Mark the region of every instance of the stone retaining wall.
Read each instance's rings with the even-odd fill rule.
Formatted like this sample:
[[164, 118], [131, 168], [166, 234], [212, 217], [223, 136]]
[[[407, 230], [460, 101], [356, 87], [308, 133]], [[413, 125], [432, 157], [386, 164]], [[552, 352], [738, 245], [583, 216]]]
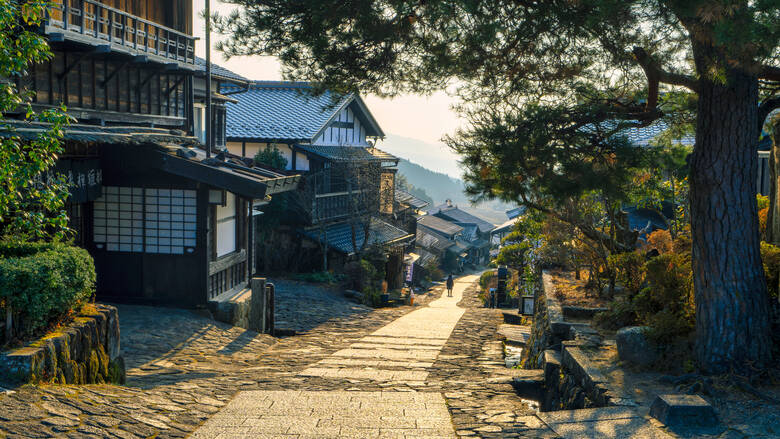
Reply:
[[554, 286], [550, 275], [544, 271], [542, 275], [542, 287], [537, 295], [533, 324], [523, 363], [526, 369], [544, 369], [544, 396], [540, 402], [542, 411], [565, 410], [632, 404], [631, 400], [611, 389], [605, 376], [593, 365], [585, 354], [583, 348], [599, 343], [601, 337], [588, 324], [565, 322], [563, 309], [558, 300], [551, 294]]
[[70, 325], [24, 347], [0, 354], [0, 376], [10, 384], [47, 382], [63, 384], [124, 383], [125, 375], [124, 361], [120, 354], [120, 329], [117, 309], [112, 306], [95, 304], [86, 306]]

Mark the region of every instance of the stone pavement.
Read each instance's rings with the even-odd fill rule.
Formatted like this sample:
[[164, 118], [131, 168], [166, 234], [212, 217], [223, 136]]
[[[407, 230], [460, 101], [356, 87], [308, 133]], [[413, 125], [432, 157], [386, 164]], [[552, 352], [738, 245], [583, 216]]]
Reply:
[[[456, 437], [442, 394], [433, 392], [358, 391], [304, 392], [292, 389], [278, 392], [242, 392], [226, 407], [208, 421], [193, 437], [211, 437], [270, 436], [282, 434], [297, 438], [302, 434], [317, 437]], [[399, 318], [300, 372], [300, 376], [400, 383], [419, 386], [423, 385], [433, 364], [465, 310], [457, 306], [465, 290], [477, 280], [477, 276], [464, 276], [456, 283], [452, 297], [443, 296], [428, 305]]]
[[[427, 306], [431, 295], [419, 297], [415, 307], [406, 306], [373, 310], [344, 301], [332, 291], [309, 285], [277, 286], [277, 299], [286, 301], [285, 321], [305, 334], [278, 339], [218, 323], [185, 310], [120, 305], [123, 351], [129, 367], [127, 386], [24, 386], [11, 395], [0, 395], [0, 437], [183, 438], [203, 426], [195, 437], [215, 437], [208, 430], [237, 410], [243, 417], [235, 422], [251, 423], [249, 437], [262, 437], [261, 430], [278, 437], [272, 414], [290, 407], [289, 437], [296, 437], [300, 426], [313, 424], [346, 437], [437, 435], [448, 437], [504, 437], [549, 438], [557, 436], [514, 391], [503, 360], [503, 346], [497, 329], [503, 321], [500, 311], [482, 308], [474, 276], [456, 283], [456, 297]], [[307, 374], [309, 369], [351, 370], [353, 374]], [[393, 361], [363, 357], [378, 352], [397, 357]], [[223, 431], [227, 437], [242, 437], [240, 432]], [[248, 402], [264, 400], [255, 406], [246, 408]], [[295, 306], [302, 310], [300, 319], [295, 317]], [[444, 415], [442, 404], [446, 404], [449, 420]], [[392, 374], [410, 371], [421, 375]]]

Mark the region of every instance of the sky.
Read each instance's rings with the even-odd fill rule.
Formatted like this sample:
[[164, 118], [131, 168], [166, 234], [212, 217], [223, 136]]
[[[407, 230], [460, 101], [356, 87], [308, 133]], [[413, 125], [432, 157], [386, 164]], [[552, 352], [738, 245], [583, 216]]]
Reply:
[[[379, 143], [378, 147], [434, 170], [456, 177], [461, 174], [456, 155], [440, 141], [445, 134], [452, 134], [462, 123], [450, 107], [456, 101], [444, 92], [437, 92], [430, 96], [405, 95], [390, 99], [385, 99], [374, 96], [363, 96], [368, 107], [388, 137], [384, 143]], [[253, 80], [281, 80], [280, 65], [276, 58], [255, 56], [249, 57], [235, 57], [225, 61], [220, 52], [213, 48], [211, 61]], [[197, 55], [205, 58], [205, 26], [201, 13], [205, 7], [205, 0], [194, 0], [194, 35], [200, 38], [196, 46]], [[211, 5], [212, 12], [229, 13], [235, 6], [212, 0]], [[212, 32], [212, 47], [220, 39], [225, 37]], [[405, 143], [404, 138], [417, 140], [413, 145], [409, 142]]]

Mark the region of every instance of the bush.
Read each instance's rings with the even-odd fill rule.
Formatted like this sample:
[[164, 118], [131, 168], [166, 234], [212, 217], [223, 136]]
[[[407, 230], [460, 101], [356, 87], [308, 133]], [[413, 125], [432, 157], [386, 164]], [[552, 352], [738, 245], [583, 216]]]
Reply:
[[593, 320], [595, 325], [599, 327], [611, 330], [616, 330], [626, 326], [631, 326], [636, 324], [636, 314], [634, 306], [630, 301], [624, 300], [618, 300], [610, 303], [607, 311], [601, 312], [595, 315]]
[[621, 284], [633, 295], [639, 292], [644, 281], [645, 273], [645, 257], [639, 251], [633, 251], [609, 256], [608, 261], [609, 269], [614, 273], [616, 281]]
[[647, 250], [656, 249], [660, 254], [664, 254], [669, 252], [673, 250], [673, 244], [671, 235], [669, 231], [662, 229], [654, 231], [647, 236]]
[[770, 297], [776, 299], [777, 301], [780, 278], [780, 247], [775, 246], [762, 241], [761, 246], [761, 254], [765, 276]]
[[46, 327], [50, 322], [62, 319], [71, 310], [79, 308], [89, 300], [93, 294], [96, 278], [93, 260], [86, 250], [63, 244], [18, 244], [6, 242], [0, 245], [0, 297], [17, 314], [15, 329], [16, 335], [22, 337], [30, 335]]
[[489, 270], [482, 273], [479, 280], [479, 284], [482, 290], [485, 291], [492, 287], [494, 287], [497, 282], [497, 274], [494, 270]]

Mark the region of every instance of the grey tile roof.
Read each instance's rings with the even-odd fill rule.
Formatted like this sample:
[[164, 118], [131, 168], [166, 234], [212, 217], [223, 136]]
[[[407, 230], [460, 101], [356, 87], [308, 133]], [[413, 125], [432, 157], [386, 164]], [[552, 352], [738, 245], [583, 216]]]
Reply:
[[488, 233], [495, 227], [493, 224], [466, 212], [460, 209], [456, 206], [445, 203], [446, 204], [439, 205], [428, 211], [429, 215], [434, 215], [449, 221], [463, 225], [468, 224], [476, 225], [481, 233]]
[[437, 235], [429, 232], [421, 228], [417, 228], [416, 235], [416, 245], [429, 250], [439, 253], [456, 244], [455, 243]]
[[327, 91], [319, 95], [312, 94], [310, 84], [299, 82], [286, 82], [256, 81], [250, 84], [249, 90], [235, 95], [239, 102], [227, 108], [226, 134], [228, 138], [241, 139], [255, 139], [259, 141], [276, 141], [313, 143], [316, 138], [332, 119], [336, 117], [343, 108], [354, 105], [359, 117], [363, 117], [367, 136], [385, 137], [383, 133], [361, 99], [356, 94], [340, 95]]
[[[212, 76], [225, 79], [247, 83], [252, 82], [249, 79], [230, 70], [212, 62]], [[205, 75], [206, 65], [206, 60], [196, 56], [195, 63], [199, 68], [201, 73]]]
[[418, 210], [427, 207], [429, 203], [426, 201], [422, 200], [407, 192], [396, 188], [395, 193], [395, 200], [399, 203], [408, 205]]
[[333, 161], [394, 161], [398, 158], [376, 148], [367, 148], [354, 146], [324, 145], [297, 144], [296, 147], [308, 152]]
[[[307, 236], [312, 239], [319, 242], [327, 237], [327, 242], [328, 246], [342, 253], [349, 255], [355, 253], [355, 249], [352, 242], [352, 225], [348, 222], [343, 222], [330, 225], [325, 228], [325, 234], [321, 234], [320, 229], [312, 229], [302, 232]], [[377, 218], [372, 218], [369, 223], [368, 238], [368, 245], [379, 244], [387, 244], [393, 242], [403, 242], [411, 240], [414, 236], [400, 229]], [[363, 247], [365, 234], [365, 224], [359, 223], [355, 225], [356, 231], [356, 243], [359, 248]]]
[[416, 263], [419, 266], [424, 267], [432, 263], [437, 263], [438, 259], [436, 255], [428, 251], [421, 247], [416, 247], [414, 251], [420, 255], [420, 257]]
[[[642, 146], [648, 146], [653, 139], [668, 129], [668, 125], [664, 122], [659, 120], [645, 127], [631, 127], [621, 131], [621, 135], [625, 135], [634, 144]], [[689, 135], [675, 140], [676, 142], [684, 145], [693, 146], [695, 142], [695, 136]]]
[[462, 232], [463, 228], [458, 225], [440, 218], [430, 215], [425, 215], [418, 218], [418, 224], [426, 227], [432, 230], [448, 236]]

